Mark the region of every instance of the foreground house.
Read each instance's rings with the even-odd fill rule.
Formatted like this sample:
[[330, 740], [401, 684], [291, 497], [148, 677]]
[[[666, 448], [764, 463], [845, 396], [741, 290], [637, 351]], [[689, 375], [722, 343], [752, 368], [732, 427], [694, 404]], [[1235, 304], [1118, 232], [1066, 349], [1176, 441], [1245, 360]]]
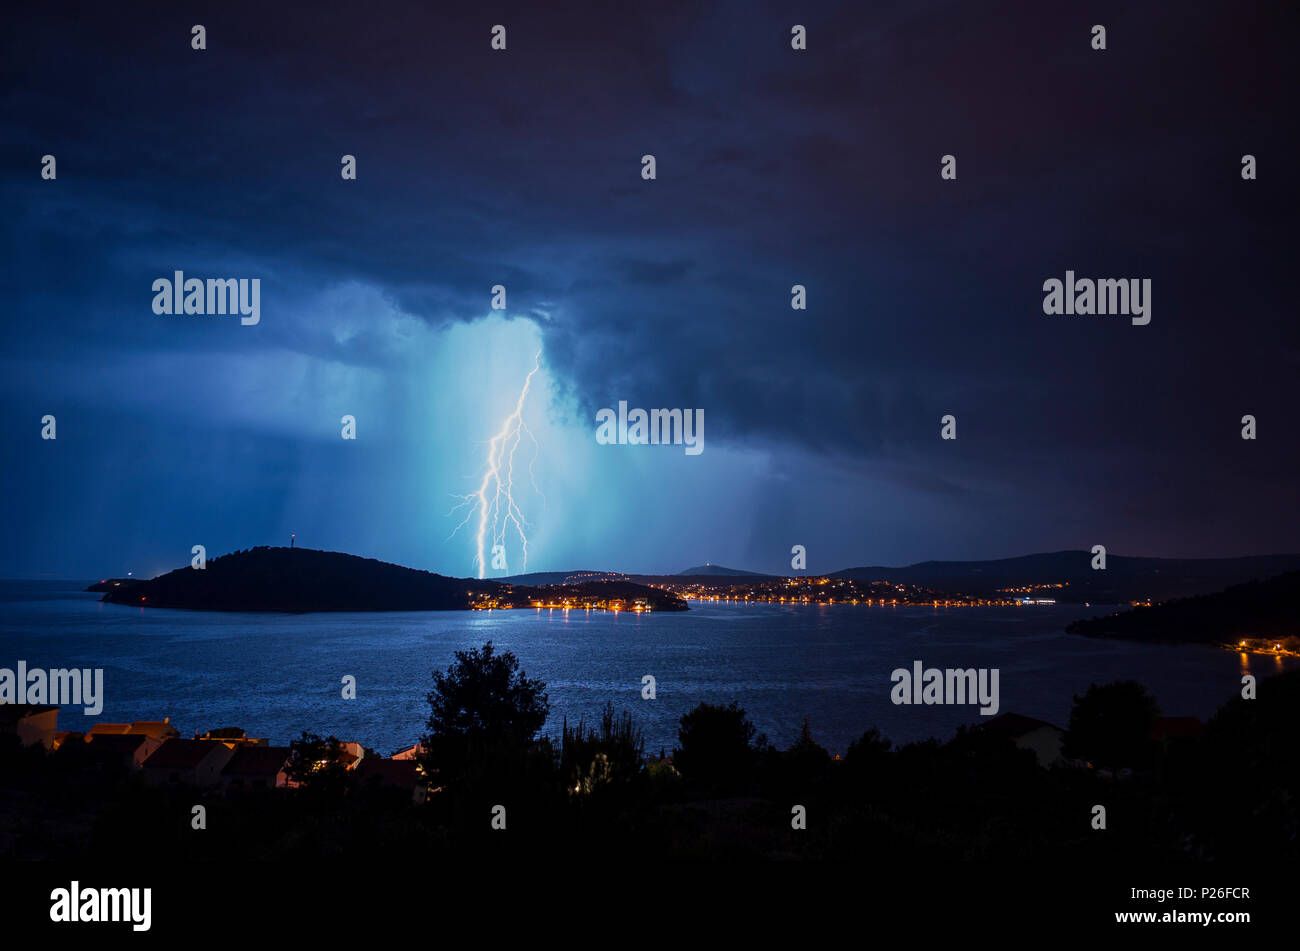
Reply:
[[165, 717], [163, 721], [136, 721], [131, 724], [128, 734], [142, 734], [161, 741], [180, 736], [179, 731], [170, 724], [170, 717]]
[[1189, 740], [1198, 738], [1203, 733], [1205, 726], [1200, 720], [1194, 717], [1158, 717], [1153, 725], [1149, 735], [1151, 740], [1167, 744], [1171, 741]]
[[423, 743], [417, 743], [396, 752], [390, 758], [399, 761], [416, 760], [427, 754], [427, 749]]
[[287, 767], [292, 753], [289, 747], [275, 747], [257, 744], [232, 746], [233, 755], [223, 768], [220, 775], [220, 783], [224, 789], [280, 788], [288, 785]]
[[66, 742], [84, 742], [86, 738], [84, 733], [79, 731], [60, 731], [55, 734], [52, 749], [56, 751]]
[[994, 717], [986, 723], [981, 724], [975, 728], [990, 736], [1001, 736], [1011, 740], [1016, 747], [1033, 752], [1040, 766], [1046, 768], [1067, 762], [1062, 753], [1065, 731], [1045, 721], [1011, 712], [1007, 712]]
[[355, 772], [358, 782], [364, 785], [377, 784], [381, 786], [399, 789], [407, 793], [414, 804], [423, 804], [426, 800], [428, 791], [416, 763], [412, 760], [383, 759], [371, 756], [362, 760], [356, 768]]
[[216, 785], [220, 780], [221, 772], [236, 753], [223, 743], [197, 740], [172, 739], [166, 740], [144, 763], [140, 773], [146, 781], [156, 785], [179, 784], [202, 786]]
[[1158, 757], [1163, 758], [1179, 752], [1194, 749], [1195, 745], [1205, 730], [1205, 723], [1194, 717], [1157, 717], [1148, 735], [1148, 739], [1153, 743]]
[[342, 741], [341, 746], [340, 761], [348, 771], [355, 770], [365, 757], [365, 749], [359, 741]]
[[130, 734], [93, 734], [84, 738], [91, 756], [106, 763], [119, 764], [133, 771], [141, 769], [145, 761], [162, 746], [163, 741], [142, 733]]
[[0, 705], [0, 734], [8, 734], [17, 735], [21, 746], [42, 745], [47, 751], [53, 748], [57, 732], [58, 706], [4, 703]]

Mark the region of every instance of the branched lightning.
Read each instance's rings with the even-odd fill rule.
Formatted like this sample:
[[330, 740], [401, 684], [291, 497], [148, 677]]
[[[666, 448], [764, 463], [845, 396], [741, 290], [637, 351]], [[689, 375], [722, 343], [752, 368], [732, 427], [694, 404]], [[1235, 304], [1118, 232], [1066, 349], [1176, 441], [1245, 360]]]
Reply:
[[493, 546], [504, 545], [506, 536], [511, 528], [518, 534], [521, 547], [521, 571], [526, 568], [528, 548], [526, 530], [529, 526], [516, 501], [514, 491], [514, 471], [516, 451], [525, 436], [532, 442], [534, 452], [528, 463], [529, 480], [534, 490], [541, 495], [533, 476], [533, 464], [540, 446], [522, 417], [522, 412], [533, 378], [540, 366], [540, 349], [535, 357], [534, 366], [525, 379], [514, 409], [488, 444], [484, 473], [478, 491], [460, 497], [462, 501], [452, 509], [449, 515], [466, 508], [466, 515], [449, 537], [453, 537], [477, 514], [476, 549], [476, 563], [479, 579], [486, 578], [488, 541]]

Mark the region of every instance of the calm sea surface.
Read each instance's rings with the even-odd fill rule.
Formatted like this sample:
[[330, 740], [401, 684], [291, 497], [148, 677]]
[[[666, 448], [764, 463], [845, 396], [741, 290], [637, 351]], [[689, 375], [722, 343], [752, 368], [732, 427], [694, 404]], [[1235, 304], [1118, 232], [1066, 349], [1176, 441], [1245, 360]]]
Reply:
[[[806, 715], [819, 742], [837, 752], [873, 724], [896, 742], [951, 736], [958, 725], [982, 720], [975, 706], [894, 706], [889, 699], [891, 670], [922, 660], [926, 666], [999, 668], [1002, 712], [1013, 711], [1065, 726], [1073, 698], [1091, 683], [1136, 678], [1151, 688], [1165, 714], [1206, 718], [1238, 689], [1243, 671], [1265, 677], [1297, 662], [1238, 655], [1211, 648], [1152, 646], [1069, 637], [1062, 630], [1070, 620], [1103, 612], [1082, 607], [962, 608], [835, 606], [704, 605], [687, 612], [644, 615], [550, 611], [443, 612], [288, 615], [185, 612], [101, 604], [81, 583], [0, 582], [0, 667], [103, 667], [105, 674], [104, 708], [98, 719], [64, 708], [59, 729], [86, 730], [97, 721], [171, 718], [183, 735], [233, 724], [282, 745], [304, 730], [358, 740], [386, 755], [415, 741], [424, 727], [431, 670], [447, 668], [455, 650], [493, 642], [516, 653], [527, 675], [547, 681], [552, 710], [546, 731], [558, 734], [562, 717], [594, 719], [605, 700], [630, 711], [644, 730], [649, 750], [672, 749], [678, 718], [700, 701], [741, 703], [760, 732], [782, 747], [794, 740]], [[341, 700], [341, 677], [357, 677], [357, 700]], [[656, 677], [657, 700], [641, 700], [641, 677]]]

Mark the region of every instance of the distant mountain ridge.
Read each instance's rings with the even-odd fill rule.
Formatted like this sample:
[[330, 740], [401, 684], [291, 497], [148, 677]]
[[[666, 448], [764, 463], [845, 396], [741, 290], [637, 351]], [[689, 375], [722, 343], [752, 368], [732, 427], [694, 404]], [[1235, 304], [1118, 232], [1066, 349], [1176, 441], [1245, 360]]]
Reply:
[[[1105, 569], [1094, 570], [1091, 550], [1069, 550], [996, 559], [961, 561], [926, 561], [904, 566], [860, 566], [829, 573], [830, 578], [914, 584], [952, 593], [990, 597], [1014, 592], [1009, 589], [1036, 586], [1035, 596], [1052, 598], [1063, 603], [1121, 603], [1150, 599], [1159, 601], [1211, 593], [1234, 585], [1300, 570], [1300, 552], [1229, 558], [1181, 559], [1107, 554]], [[781, 577], [708, 564], [665, 576], [633, 574], [630, 579], [647, 584], [686, 577]], [[788, 576], [813, 575], [817, 572], [790, 572]]]
[[677, 576], [694, 576], [717, 577], [742, 576], [761, 577], [771, 577], [761, 573], [709, 564], [697, 566], [677, 572]]
[[[931, 577], [991, 574], [998, 575], [1048, 572], [1054, 575], [1082, 576], [1092, 572], [1092, 553], [1084, 550], [1068, 550], [1056, 552], [1032, 554], [1001, 559], [958, 561], [931, 560], [900, 567], [870, 566], [849, 568], [833, 573], [832, 577], [865, 577], [871, 573], [892, 573], [907, 572], [917, 577]], [[1145, 557], [1107, 554], [1105, 571], [1125, 575], [1152, 573], [1189, 573], [1200, 576], [1237, 571], [1262, 571], [1267, 574], [1300, 569], [1300, 552], [1228, 558], [1188, 559]]]
[[[210, 559], [204, 569], [181, 568], [150, 580], [112, 579], [90, 587], [105, 592], [104, 602], [138, 605], [236, 611], [338, 611], [462, 609], [491, 601], [518, 606], [529, 598], [553, 601], [563, 589], [573, 589], [567, 596], [595, 599], [597, 590], [654, 604], [656, 609], [680, 610], [674, 590], [701, 583], [698, 579], [755, 580], [783, 577], [705, 563], [668, 576], [590, 570], [539, 572], [493, 579], [460, 579], [347, 554], [306, 549], [263, 546]], [[995, 598], [1024, 593], [1068, 603], [1118, 604], [1144, 600], [1161, 601], [1212, 593], [1231, 586], [1300, 570], [1300, 553], [1208, 559], [1171, 559], [1108, 555], [1105, 570], [1093, 570], [1091, 552], [1078, 550], [978, 561], [929, 561], [902, 567], [857, 567], [835, 572], [828, 577], [915, 585], [948, 594]]]
[[1037, 554], [985, 561], [929, 561], [899, 568], [878, 566], [849, 568], [835, 573], [830, 577], [915, 583], [957, 592], [983, 594], [1018, 585], [1065, 584], [1069, 587], [1043, 590], [1042, 595], [1066, 602], [1122, 603], [1140, 599], [1165, 600], [1214, 592], [1233, 585], [1300, 570], [1300, 553], [1204, 559], [1170, 559], [1107, 554], [1105, 570], [1093, 570], [1091, 552], [1080, 550]]
[[579, 584], [597, 581], [627, 581], [630, 576], [624, 573], [611, 571], [575, 570], [571, 571], [536, 572], [490, 579], [494, 581], [514, 585], [545, 586], [569, 584]]

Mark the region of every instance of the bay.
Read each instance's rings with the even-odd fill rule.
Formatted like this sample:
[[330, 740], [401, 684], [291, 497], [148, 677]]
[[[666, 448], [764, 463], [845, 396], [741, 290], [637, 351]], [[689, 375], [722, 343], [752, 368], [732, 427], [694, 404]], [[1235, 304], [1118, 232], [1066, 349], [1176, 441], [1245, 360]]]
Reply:
[[[1095, 640], [1064, 634], [1066, 623], [1110, 609], [1069, 605], [965, 608], [725, 604], [693, 604], [691, 612], [652, 614], [545, 611], [441, 612], [283, 615], [176, 611], [103, 604], [79, 582], [0, 581], [0, 667], [102, 667], [105, 671], [105, 707], [97, 719], [66, 707], [60, 714], [60, 730], [87, 730], [95, 723], [170, 718], [184, 736], [229, 725], [283, 745], [304, 730], [358, 741], [385, 756], [416, 741], [424, 727], [432, 670], [446, 668], [456, 651], [489, 641], [516, 654], [528, 676], [546, 680], [552, 708], [545, 732], [557, 736], [563, 719], [594, 721], [606, 700], [630, 712], [645, 733], [648, 752], [672, 751], [679, 717], [701, 701], [741, 704], [758, 730], [782, 748], [794, 741], [806, 716], [818, 742], [837, 753], [873, 725], [897, 743], [952, 735], [958, 725], [982, 722], [977, 706], [896, 706], [889, 700], [891, 671], [920, 659], [926, 667], [999, 668], [1000, 708], [1066, 726], [1073, 696], [1095, 683], [1134, 678], [1151, 688], [1165, 715], [1207, 718], [1239, 689], [1242, 672], [1264, 677], [1296, 666], [1294, 659], [1242, 655], [1212, 648]], [[357, 677], [357, 700], [341, 699], [343, 676]], [[643, 675], [656, 678], [657, 699], [641, 699]]]

